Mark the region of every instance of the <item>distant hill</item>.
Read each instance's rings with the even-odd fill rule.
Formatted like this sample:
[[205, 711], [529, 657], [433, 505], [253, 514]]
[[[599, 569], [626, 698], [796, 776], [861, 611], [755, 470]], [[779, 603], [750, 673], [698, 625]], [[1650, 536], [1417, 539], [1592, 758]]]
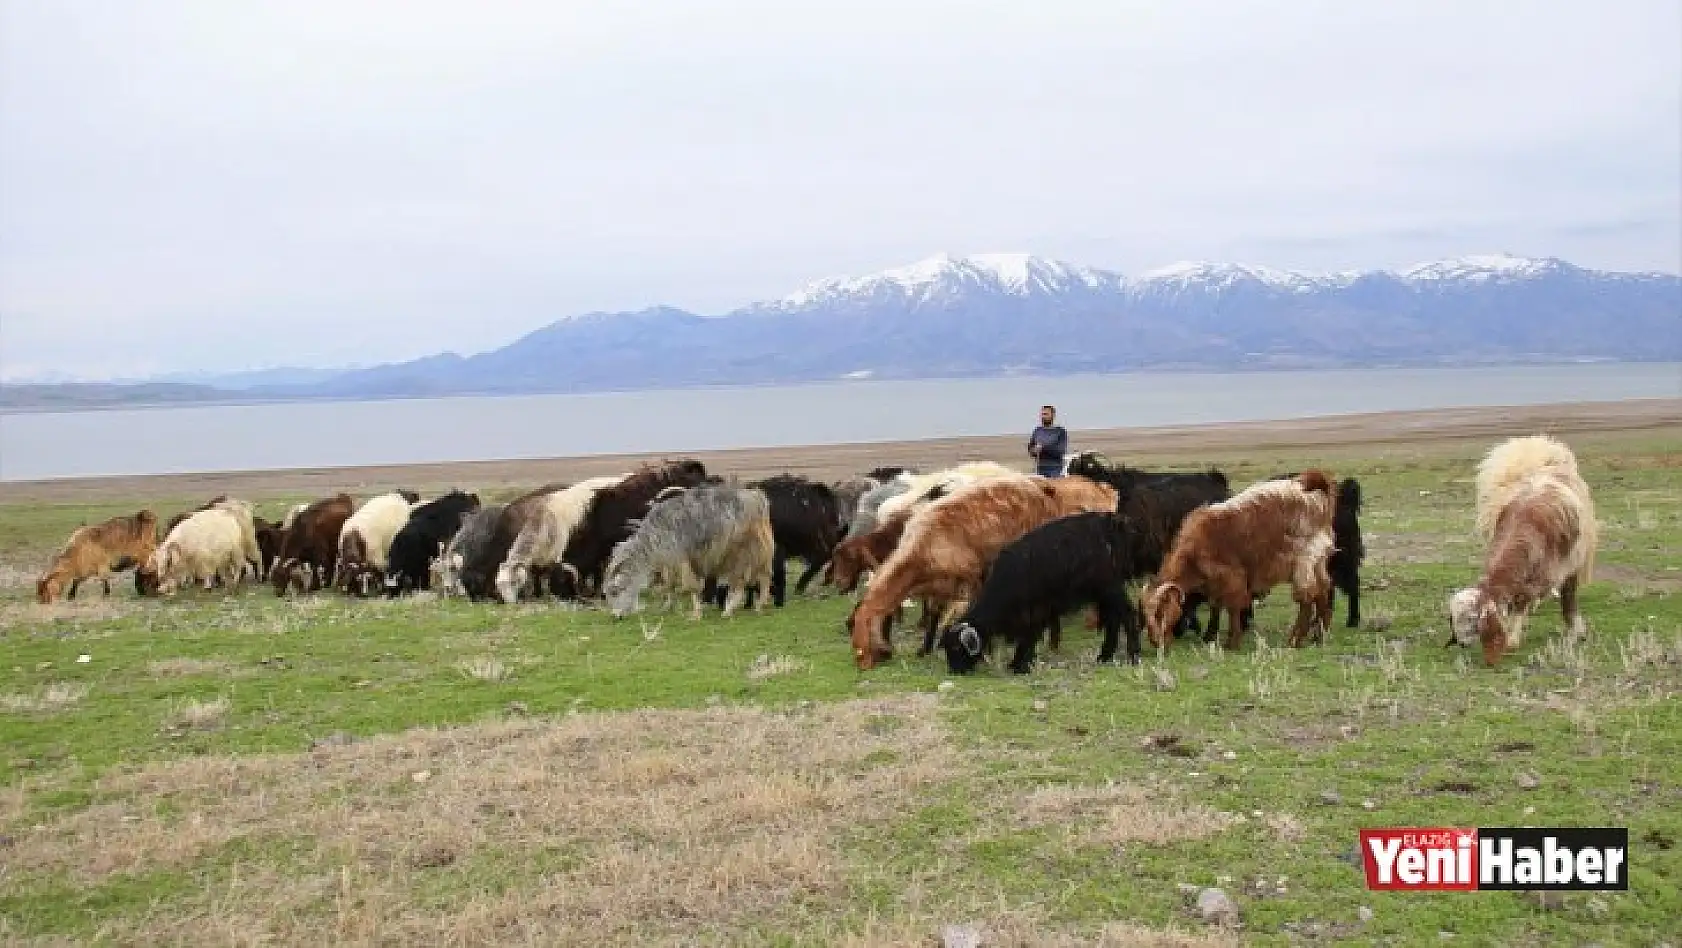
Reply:
[[76, 383], [0, 384], [0, 412], [40, 411], [66, 411], [153, 405], [173, 405], [212, 402], [237, 398], [237, 394], [199, 385], [149, 383]]
[[1655, 361], [1682, 360], [1682, 276], [1658, 273], [1616, 273], [1579, 268], [1561, 260], [1493, 255], [1440, 261], [1405, 270], [1307, 274], [1256, 266], [1184, 263], [1131, 277], [1023, 254], [965, 256], [939, 255], [908, 266], [861, 277], [821, 280], [785, 297], [710, 317], [664, 307], [621, 313], [594, 313], [560, 319], [500, 348], [468, 357], [450, 353], [312, 379], [242, 380], [241, 392], [200, 395], [211, 398], [357, 398], [586, 391], [791, 382], [847, 378], [903, 378], [1131, 371], [1170, 368], [1275, 368], [1547, 362], [1586, 360]]

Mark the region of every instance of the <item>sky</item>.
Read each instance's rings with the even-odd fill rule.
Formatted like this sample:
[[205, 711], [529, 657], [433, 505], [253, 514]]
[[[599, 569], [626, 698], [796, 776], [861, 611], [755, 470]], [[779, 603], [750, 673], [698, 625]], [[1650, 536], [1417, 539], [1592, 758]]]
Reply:
[[821, 277], [872, 272], [940, 253], [1029, 252], [1128, 274], [1191, 258], [1318, 271], [1399, 267], [1458, 254], [1510, 252], [1617, 270], [1682, 270], [1682, 5], [1673, 0], [1253, 0], [801, 0], [474, 2], [0, 0], [0, 379], [100, 379], [284, 365], [349, 365], [493, 348], [561, 316], [669, 304], [709, 314], [785, 294]]

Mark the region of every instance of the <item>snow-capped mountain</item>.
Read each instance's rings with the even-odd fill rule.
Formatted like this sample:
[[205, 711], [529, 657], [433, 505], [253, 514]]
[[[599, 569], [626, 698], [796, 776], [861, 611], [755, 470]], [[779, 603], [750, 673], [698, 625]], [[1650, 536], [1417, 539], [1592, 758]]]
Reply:
[[1459, 257], [1394, 270], [1319, 274], [1215, 263], [1180, 263], [1129, 276], [1024, 254], [941, 255], [868, 275], [822, 279], [780, 298], [705, 317], [669, 307], [562, 318], [501, 348], [466, 357], [452, 353], [349, 372], [327, 380], [253, 388], [248, 394], [275, 397], [354, 397], [597, 390], [878, 378], [1129, 371], [1155, 367], [1254, 368], [1590, 360], [1682, 360], [1682, 277], [1660, 273], [1624, 274], [1582, 269], [1557, 259], [1500, 255]]

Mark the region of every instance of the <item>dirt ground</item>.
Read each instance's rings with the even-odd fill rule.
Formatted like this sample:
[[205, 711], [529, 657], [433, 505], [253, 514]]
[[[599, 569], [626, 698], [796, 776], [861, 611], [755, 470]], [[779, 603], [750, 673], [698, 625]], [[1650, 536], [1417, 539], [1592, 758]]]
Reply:
[[[1568, 435], [1651, 430], [1656, 434], [1682, 434], [1682, 398], [1509, 407], [1487, 407], [1328, 416], [1319, 418], [1174, 427], [1071, 431], [1071, 449], [1100, 451], [1116, 459], [1198, 463], [1202, 457], [1249, 449], [1260, 451], [1311, 449], [1319, 455], [1355, 448], [1368, 453], [1387, 446], [1450, 451], [1459, 443], [1534, 432]], [[0, 504], [93, 502], [139, 496], [197, 496], [228, 492], [244, 497], [304, 496], [402, 486], [430, 493], [456, 486], [488, 490], [614, 473], [659, 454], [561, 458], [173, 475], [80, 478], [0, 484]], [[887, 463], [934, 469], [962, 460], [988, 458], [1029, 468], [1024, 433], [1013, 435], [696, 452], [710, 468], [751, 478], [785, 471], [831, 480]]]

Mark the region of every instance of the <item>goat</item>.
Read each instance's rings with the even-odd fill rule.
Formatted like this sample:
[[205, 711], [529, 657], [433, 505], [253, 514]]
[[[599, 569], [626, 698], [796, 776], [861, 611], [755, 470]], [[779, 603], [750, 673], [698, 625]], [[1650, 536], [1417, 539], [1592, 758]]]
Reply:
[[[702, 584], [710, 576], [732, 588], [722, 610], [727, 618], [741, 602], [749, 585], [756, 583], [768, 589], [775, 544], [770, 516], [770, 501], [762, 491], [730, 485], [703, 485], [653, 506], [629, 538], [614, 547], [602, 589], [612, 614], [618, 619], [639, 608], [640, 594], [657, 575], [674, 589], [692, 594], [691, 619], [700, 619], [702, 609]], [[763, 598], [756, 608], [763, 611]]]
[[402, 492], [393, 492], [370, 498], [346, 521], [340, 533], [338, 566], [332, 584], [345, 593], [366, 596], [382, 583], [391, 541], [406, 523], [415, 505], [409, 494]]
[[286, 596], [290, 591], [309, 592], [320, 588], [334, 575], [338, 562], [338, 542], [343, 526], [355, 511], [355, 501], [347, 494], [342, 493], [310, 503], [302, 510], [290, 515], [276, 563], [270, 571], [269, 577], [277, 596]]
[[85, 579], [96, 578], [100, 580], [106, 596], [111, 595], [110, 576], [113, 571], [125, 569], [145, 562], [157, 545], [157, 517], [151, 510], [142, 510], [133, 515], [112, 518], [98, 524], [82, 526], [72, 532], [66, 543], [55, 555], [37, 583], [37, 600], [43, 604], [52, 602], [63, 592], [68, 599], [74, 599], [80, 584]]
[[505, 509], [504, 505], [488, 505], [468, 514], [457, 531], [449, 540], [439, 560], [438, 584], [442, 595], [449, 596], [468, 596], [462, 578], [464, 563], [482, 558], [481, 550], [491, 543]]
[[497, 572], [496, 585], [498, 596], [505, 603], [515, 602], [524, 594], [535, 591], [534, 571], [546, 571], [561, 561], [571, 535], [583, 518], [593, 498], [601, 490], [621, 484], [630, 475], [620, 474], [590, 478], [547, 495], [542, 506], [534, 511], [525, 521]]
[[1017, 647], [1009, 668], [1020, 675], [1031, 670], [1041, 629], [1056, 626], [1062, 615], [1090, 602], [1097, 607], [1105, 635], [1097, 660], [1102, 663], [1114, 658], [1122, 625], [1127, 629], [1127, 661], [1137, 664], [1141, 650], [1138, 616], [1126, 594], [1126, 586], [1142, 573], [1131, 556], [1138, 545], [1125, 518], [1109, 512], [1092, 512], [1059, 518], [1037, 527], [1004, 548], [992, 562], [980, 590], [961, 618], [941, 633], [950, 671], [961, 674], [971, 671], [995, 638], [1003, 638]]
[[1014, 475], [971, 483], [934, 502], [912, 517], [897, 548], [874, 576], [852, 619], [852, 643], [857, 666], [864, 671], [892, 653], [882, 630], [886, 619], [909, 596], [938, 600], [949, 605], [967, 600], [979, 587], [986, 567], [1004, 546], [1045, 522], [1075, 513], [1114, 510], [1118, 498], [1113, 488], [1084, 478], [1050, 479], [1037, 476]]
[[708, 482], [708, 474], [702, 463], [691, 458], [640, 469], [616, 485], [598, 491], [591, 500], [582, 520], [569, 538], [562, 560], [565, 580], [557, 594], [579, 596], [587, 589], [600, 589], [613, 548], [631, 536], [631, 522], [647, 516], [656, 497], [670, 487], [692, 487]]
[[1245, 628], [1240, 616], [1256, 597], [1282, 582], [1290, 582], [1300, 610], [1288, 643], [1299, 648], [1313, 629], [1316, 638], [1322, 637], [1329, 611], [1330, 580], [1325, 567], [1332, 548], [1332, 522], [1336, 489], [1326, 473], [1312, 469], [1291, 480], [1270, 480], [1255, 484], [1224, 502], [1200, 507], [1186, 517], [1146, 601], [1147, 625], [1153, 645], [1166, 647], [1190, 594], [1205, 593], [1210, 603], [1212, 624], [1220, 610], [1226, 611], [1232, 624], [1223, 643], [1229, 651], [1239, 647]]
[[393, 538], [386, 558], [385, 591], [388, 596], [396, 596], [408, 591], [429, 589], [431, 585], [432, 563], [442, 552], [446, 543], [456, 534], [465, 518], [480, 507], [479, 496], [453, 489], [448, 493], [413, 509], [404, 525]]
[[178, 524], [151, 554], [137, 576], [137, 583], [156, 593], [170, 595], [187, 582], [219, 580], [225, 586], [237, 585], [243, 577], [246, 565], [260, 560], [253, 533], [235, 510], [219, 503], [210, 509], [193, 513]]
[[1567, 445], [1543, 435], [1510, 439], [1494, 447], [1480, 464], [1476, 478], [1476, 526], [1488, 546], [1482, 575], [1477, 585], [1456, 592], [1448, 601], [1452, 633], [1447, 645], [1480, 643], [1486, 665], [1496, 666], [1504, 652], [1522, 645], [1525, 619], [1538, 603], [1557, 590], [1563, 618], [1571, 635], [1582, 635], [1585, 627], [1577, 605], [1580, 587], [1591, 580], [1598, 539], [1598, 524], [1590, 490], [1578, 471], [1576, 458]]

